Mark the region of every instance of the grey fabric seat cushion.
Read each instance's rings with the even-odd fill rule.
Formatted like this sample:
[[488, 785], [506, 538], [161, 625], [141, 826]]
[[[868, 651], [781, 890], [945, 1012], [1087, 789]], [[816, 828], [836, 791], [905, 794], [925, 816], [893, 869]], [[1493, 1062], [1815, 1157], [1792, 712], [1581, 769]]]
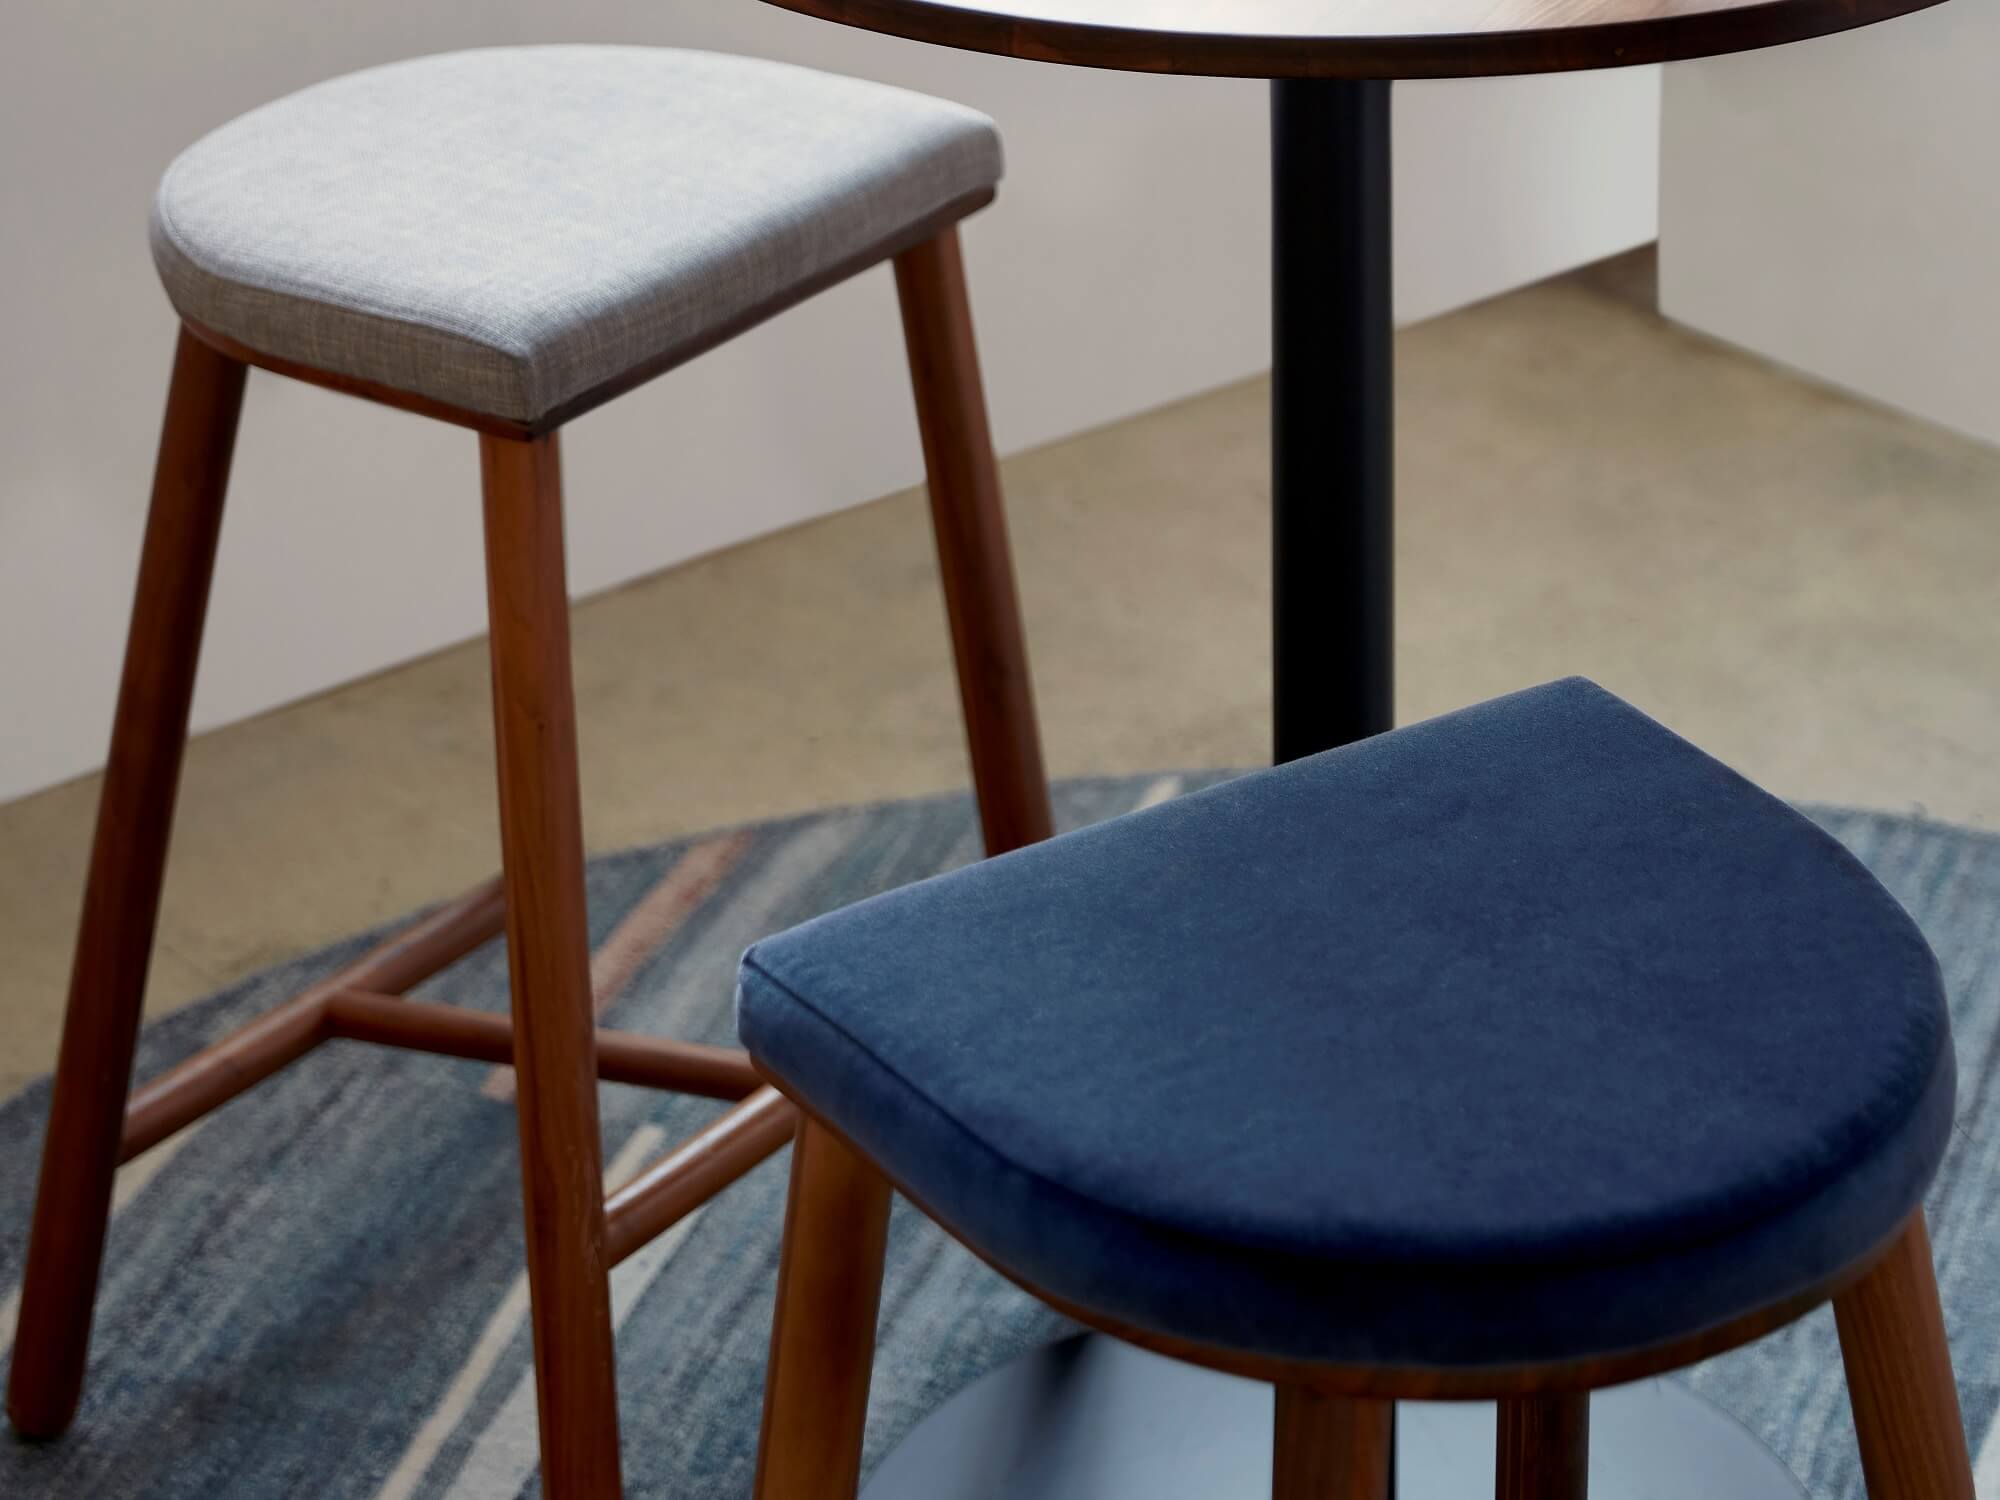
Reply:
[[251, 112], [211, 133], [172, 163], [156, 195], [152, 224], [153, 257], [178, 312], [259, 352], [497, 417], [531, 424], [604, 383], [701, 347], [754, 311], [787, 298], [995, 184], [1002, 165], [993, 123], [974, 111], [903, 90], [757, 59], [666, 49], [562, 46], [481, 50], [417, 59], [334, 79]]

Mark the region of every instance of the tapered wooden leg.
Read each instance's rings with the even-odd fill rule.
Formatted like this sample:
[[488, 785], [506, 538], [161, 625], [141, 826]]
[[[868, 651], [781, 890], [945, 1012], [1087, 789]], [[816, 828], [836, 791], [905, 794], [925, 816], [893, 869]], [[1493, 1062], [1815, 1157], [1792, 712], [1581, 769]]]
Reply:
[[616, 1391], [602, 1184], [595, 1051], [558, 455], [554, 436], [525, 441], [483, 436], [481, 440], [500, 811], [526, 1239], [541, 1440], [543, 1492], [553, 1500], [612, 1500], [621, 1493]]
[[1584, 1500], [1587, 1490], [1589, 1439], [1589, 1407], [1587, 1394], [1578, 1393], [1504, 1399], [1499, 1403], [1496, 1475], [1496, 1500]]
[[182, 332], [175, 359], [73, 968], [21, 1300], [8, 1394], [10, 1420], [27, 1437], [52, 1438], [69, 1426], [80, 1396], [94, 1302], [211, 577], [246, 373], [244, 366]]
[[858, 1484], [887, 1232], [890, 1192], [884, 1177], [824, 1128], [804, 1120], [795, 1140], [754, 1500], [853, 1500]]
[[1276, 1388], [1272, 1500], [1389, 1500], [1393, 1437], [1393, 1404], [1388, 1401], [1334, 1397], [1300, 1386], [1280, 1385]]
[[1873, 1500], [1975, 1500], [1971, 1470], [1925, 1224], [1919, 1212], [1884, 1260], [1833, 1302], [1867, 1489]]
[[982, 390], [957, 231], [953, 228], [895, 258], [895, 268], [928, 478], [931, 505], [963, 710], [987, 850], [995, 854], [1049, 836], [1052, 826], [1031, 679], [997, 473]]

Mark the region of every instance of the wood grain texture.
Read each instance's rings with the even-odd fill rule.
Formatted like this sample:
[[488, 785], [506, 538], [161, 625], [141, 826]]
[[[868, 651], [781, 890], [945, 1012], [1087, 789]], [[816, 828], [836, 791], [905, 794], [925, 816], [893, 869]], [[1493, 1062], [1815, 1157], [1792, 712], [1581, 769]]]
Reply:
[[1053, 828], [1031, 678], [1000, 490], [982, 388], [958, 234], [952, 227], [895, 258], [895, 270], [926, 467], [934, 529], [975, 786], [987, 852], [994, 855], [1049, 837]]
[[176, 351], [84, 901], [44, 1149], [9, 1384], [8, 1409], [16, 1430], [33, 1437], [53, 1437], [69, 1426], [81, 1391], [91, 1320], [161, 891], [202, 632], [246, 375], [244, 366], [184, 334]]
[[1272, 1500], [1390, 1500], [1394, 1428], [1392, 1402], [1338, 1397], [1294, 1385], [1279, 1385], [1275, 1392]]
[[1925, 8], [1939, 0], [951, 0], [767, 0], [784, 8], [849, 26], [956, 48], [1040, 61], [1127, 71], [1272, 78], [1417, 79], [1521, 74], [1603, 68], [1738, 52], [1846, 30]]
[[795, 1142], [754, 1495], [756, 1500], [854, 1500], [858, 1483], [887, 1234], [890, 1193], [888, 1184], [866, 1159], [831, 1132], [802, 1119]]
[[481, 443], [494, 709], [525, 1227], [540, 1426], [543, 1492], [553, 1500], [614, 1500], [621, 1492], [615, 1369], [603, 1197], [592, 993], [558, 452], [553, 435], [522, 442], [482, 435]]
[[1880, 1263], [1833, 1302], [1868, 1493], [1872, 1500], [1975, 1500], [1971, 1468], [1925, 1223], [1919, 1212]]
[[1577, 1393], [1501, 1400], [1498, 1411], [1496, 1451], [1496, 1500], [1586, 1500], [1588, 1485], [1589, 1399], [1586, 1394]]

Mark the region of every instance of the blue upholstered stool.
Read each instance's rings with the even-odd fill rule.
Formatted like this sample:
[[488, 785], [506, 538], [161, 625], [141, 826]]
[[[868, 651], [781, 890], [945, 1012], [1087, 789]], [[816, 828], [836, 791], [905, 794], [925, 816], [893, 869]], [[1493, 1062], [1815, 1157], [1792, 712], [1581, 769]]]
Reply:
[[1231, 783], [858, 904], [756, 945], [743, 960], [739, 1029], [756, 1065], [802, 1108], [760, 1466], [764, 1500], [853, 1494], [891, 1183], [1003, 1273], [1083, 1322], [1154, 1350], [1277, 1384], [1277, 1495], [1380, 1499], [1395, 1398], [1500, 1400], [1501, 1495], [1582, 1495], [1588, 1390], [1671, 1369], [1761, 1336], [1830, 1298], [1835, 1304], [1871, 1496], [1972, 1497], [1970, 1475], [1919, 1204], [1952, 1128], [1954, 1060], [1936, 963], [1909, 917], [1844, 849], [1804, 818], [1610, 694], [1572, 678]]

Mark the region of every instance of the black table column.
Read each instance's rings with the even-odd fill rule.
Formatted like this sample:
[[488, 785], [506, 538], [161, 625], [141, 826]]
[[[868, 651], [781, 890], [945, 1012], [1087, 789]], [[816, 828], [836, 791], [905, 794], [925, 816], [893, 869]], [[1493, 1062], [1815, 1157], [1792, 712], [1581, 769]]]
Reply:
[[[1394, 438], [1390, 87], [1387, 81], [1293, 79], [1271, 84], [1273, 259], [1272, 495], [1273, 527], [1274, 760], [1281, 763], [1382, 732], [1393, 726], [1393, 588]], [[1389, 1491], [1397, 1491], [1392, 1435]]]
[[1393, 376], [1391, 273], [1390, 83], [1299, 78], [1272, 83], [1273, 257], [1274, 758], [1282, 762], [1387, 730], [1393, 719]]

